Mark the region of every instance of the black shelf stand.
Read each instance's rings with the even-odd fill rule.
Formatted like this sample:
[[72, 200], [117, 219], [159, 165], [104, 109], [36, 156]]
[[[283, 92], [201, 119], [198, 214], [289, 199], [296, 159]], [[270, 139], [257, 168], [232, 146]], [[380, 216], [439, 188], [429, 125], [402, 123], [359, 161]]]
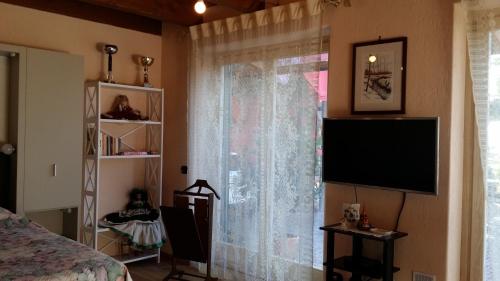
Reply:
[[[394, 266], [394, 241], [400, 238], [407, 236], [409, 234], [402, 232], [395, 232], [385, 235], [379, 235], [365, 231], [361, 231], [354, 229], [343, 228], [340, 223], [335, 224], [321, 227], [319, 228], [327, 233], [327, 242], [326, 261], [324, 265], [326, 268], [326, 281], [333, 281], [334, 268], [352, 273], [351, 281], [362, 281], [361, 276], [366, 276], [377, 279], [381, 278], [385, 281], [393, 281], [393, 274], [401, 269]], [[334, 258], [335, 240], [336, 233], [352, 236], [352, 256], [345, 256], [338, 258]], [[382, 261], [367, 258], [362, 256], [363, 239], [373, 240], [378, 241], [383, 243], [383, 256]]]

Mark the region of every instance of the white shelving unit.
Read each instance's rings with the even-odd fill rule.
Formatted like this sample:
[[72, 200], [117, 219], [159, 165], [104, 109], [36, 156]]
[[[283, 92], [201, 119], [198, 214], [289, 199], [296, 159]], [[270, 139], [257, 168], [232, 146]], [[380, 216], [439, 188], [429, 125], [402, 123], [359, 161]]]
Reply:
[[[144, 168], [144, 186], [149, 192], [154, 207], [158, 208], [161, 204], [162, 169], [163, 153], [162, 149], [163, 139], [163, 89], [108, 83], [98, 81], [86, 82], [85, 88], [84, 127], [84, 144], [82, 202], [82, 216], [80, 230], [80, 239], [82, 243], [97, 250], [102, 250], [118, 240], [105, 234], [111, 229], [99, 226], [99, 221], [106, 214], [100, 212], [99, 206], [103, 203], [101, 198], [106, 190], [106, 185], [103, 179], [106, 175], [106, 168], [102, 165], [106, 160], [106, 166], [119, 164], [112, 161], [145, 161], [136, 166]], [[105, 155], [101, 144], [103, 136], [102, 132], [112, 136], [109, 130], [122, 130], [118, 137], [123, 138], [137, 134], [141, 128], [145, 132], [137, 138], [144, 138], [144, 146], [140, 151], [148, 151], [148, 155]], [[119, 93], [137, 99], [145, 109], [140, 111], [147, 116], [149, 120], [124, 120], [102, 119], [100, 114], [106, 112], [111, 108], [102, 108], [104, 103], [108, 103]], [[113, 256], [117, 259], [125, 263], [154, 258], [160, 261], [160, 249], [144, 251], [140, 253], [126, 254]], [[129, 150], [134, 150], [133, 146], [125, 144]], [[104, 244], [99, 239], [107, 239], [108, 243]], [[129, 190], [124, 188], [123, 193], [128, 194]]]
[[127, 124], [136, 124], [153, 125], [161, 125], [161, 122], [151, 121], [130, 120], [123, 120], [105, 119], [101, 119], [100, 122], [103, 123], [108, 123]]
[[159, 155], [112, 155], [108, 156], [100, 156], [99, 159], [136, 159], [157, 158], [161, 158], [161, 156]]

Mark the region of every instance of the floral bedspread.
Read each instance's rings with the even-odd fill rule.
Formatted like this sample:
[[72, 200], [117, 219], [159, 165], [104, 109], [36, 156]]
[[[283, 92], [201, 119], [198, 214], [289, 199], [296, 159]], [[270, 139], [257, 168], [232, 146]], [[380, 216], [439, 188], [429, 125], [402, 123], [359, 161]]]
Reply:
[[72, 280], [85, 281], [131, 281], [126, 267], [121, 263], [84, 245], [64, 237], [57, 235], [34, 223], [30, 222], [25, 218], [15, 215], [4, 209], [0, 208], [0, 281], [15, 280], [23, 281], [32, 280], [48, 281], [55, 280], [68, 281]]

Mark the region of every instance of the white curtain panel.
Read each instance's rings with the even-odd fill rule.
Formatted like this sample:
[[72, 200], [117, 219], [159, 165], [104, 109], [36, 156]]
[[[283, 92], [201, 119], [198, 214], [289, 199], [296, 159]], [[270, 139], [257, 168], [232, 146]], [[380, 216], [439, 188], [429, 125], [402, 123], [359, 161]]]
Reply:
[[484, 266], [484, 280], [500, 280], [500, 0], [462, 0], [467, 7], [468, 23], [468, 43], [471, 73], [473, 84], [473, 92], [481, 155], [481, 163], [483, 170], [486, 195], [486, 208]]
[[313, 201], [317, 160], [316, 150], [318, 115], [318, 95], [310, 81], [318, 78], [322, 49], [321, 0], [300, 2], [191, 27], [192, 40], [189, 100], [189, 180], [206, 179], [222, 197], [216, 204], [213, 243], [213, 266], [216, 276], [227, 280], [311, 280], [313, 268]]
[[[468, 12], [468, 34], [467, 34], [471, 72], [473, 83], [473, 91], [476, 113], [476, 117], [478, 124], [481, 152], [482, 166], [486, 172], [487, 162], [488, 140], [488, 123], [490, 96], [497, 94], [490, 92], [493, 90], [490, 84], [491, 65], [493, 44], [499, 40], [498, 30], [500, 29], [500, 7], [495, 8], [494, 2], [489, 0], [463, 0]], [[496, 6], [500, 6], [500, 2], [496, 2]]]

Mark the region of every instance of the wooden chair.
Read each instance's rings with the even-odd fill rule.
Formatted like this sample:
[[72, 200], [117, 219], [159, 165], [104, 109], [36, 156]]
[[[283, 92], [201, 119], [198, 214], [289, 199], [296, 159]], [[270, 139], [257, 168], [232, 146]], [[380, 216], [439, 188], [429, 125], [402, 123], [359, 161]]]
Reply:
[[[194, 184], [182, 191], [174, 191], [174, 207], [169, 207], [161, 206], [160, 209], [164, 223], [173, 252], [172, 257], [172, 271], [166, 276], [164, 280], [186, 280], [181, 277], [185, 275], [200, 278], [209, 281], [213, 281], [218, 279], [211, 276], [211, 260], [212, 238], [213, 210], [214, 197], [220, 200], [219, 196], [213, 188], [208, 184], [206, 180], [197, 180]], [[207, 264], [207, 272], [203, 275], [188, 273], [177, 269], [176, 264], [176, 259], [188, 260]], [[208, 189], [209, 193], [202, 193], [203, 189]], [[198, 188], [197, 192], [189, 191], [194, 188]]]

